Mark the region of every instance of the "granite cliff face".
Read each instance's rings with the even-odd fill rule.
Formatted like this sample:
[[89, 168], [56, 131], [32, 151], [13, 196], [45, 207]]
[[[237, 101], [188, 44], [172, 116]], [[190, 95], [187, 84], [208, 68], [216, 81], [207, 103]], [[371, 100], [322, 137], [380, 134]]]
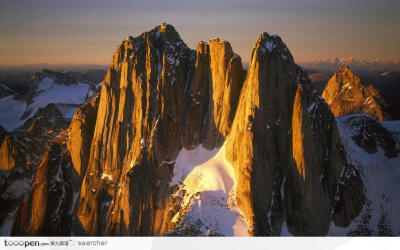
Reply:
[[216, 39], [207, 43], [199, 43], [196, 52], [189, 49], [172, 26], [162, 25], [136, 38], [128, 37], [118, 48], [113, 57], [112, 64], [104, 80], [100, 98], [99, 109], [90, 153], [89, 164], [83, 180], [77, 215], [83, 230], [90, 234], [127, 234], [132, 235], [165, 234], [169, 229], [169, 224], [174, 210], [171, 195], [173, 191], [169, 184], [173, 175], [174, 161], [182, 147], [192, 148], [200, 143], [211, 149], [222, 145], [234, 116], [236, 101], [240, 92], [243, 77], [241, 59], [233, 53], [229, 43]]
[[14, 168], [16, 164], [17, 158], [19, 154], [19, 152], [15, 145], [15, 143], [11, 135], [9, 135], [1, 126], [0, 129], [0, 160], [1, 164], [0, 165], [0, 169], [4, 171], [8, 171]]
[[[338, 134], [334, 118], [325, 102], [312, 93], [307, 73], [295, 64], [289, 50], [279, 37], [265, 33], [260, 35], [255, 45], [247, 77], [241, 94], [237, 112], [227, 144], [227, 156], [234, 166], [238, 182], [237, 201], [251, 227], [255, 235], [280, 235], [283, 221], [293, 235], [325, 235], [328, 231], [331, 218], [336, 224], [347, 225], [360, 210], [363, 204], [362, 195], [359, 200], [351, 200], [344, 198], [339, 201], [335, 197], [340, 182], [347, 183], [347, 180], [341, 179], [341, 173], [353, 168], [347, 161]], [[349, 197], [362, 193], [362, 184], [357, 173], [355, 171], [353, 177], [359, 184], [355, 191], [347, 190]], [[338, 202], [343, 202], [347, 215], [335, 208]]]
[[69, 151], [71, 155], [71, 159], [77, 175], [81, 178], [85, 175], [87, 164], [88, 166], [89, 155], [91, 142], [92, 140], [97, 113], [99, 100], [99, 94], [97, 94], [91, 101], [86, 103], [79, 107], [74, 116], [69, 127], [70, 133], [69, 137], [66, 144]]
[[72, 203], [72, 179], [70, 175], [72, 166], [70, 156], [62, 154], [64, 147], [58, 143], [54, 143], [45, 154], [42, 159], [36, 170], [35, 176], [28, 194], [24, 201], [20, 204], [15, 212], [11, 234], [16, 235], [69, 235], [71, 226], [71, 217], [70, 207]]
[[25, 131], [14, 133], [9, 133], [4, 130], [0, 131], [0, 140], [1, 144], [0, 153], [0, 188], [1, 192], [0, 201], [0, 223], [6, 223], [7, 219], [11, 223], [14, 211], [17, 206], [24, 198], [30, 187], [32, 179], [37, 167], [45, 153], [51, 145], [53, 140], [57, 140], [59, 136], [63, 133], [63, 128], [56, 126], [51, 123], [43, 116], [37, 116], [29, 121], [26, 125], [29, 125]]
[[362, 211], [367, 200], [363, 180], [359, 168], [352, 163], [342, 144], [335, 118], [325, 101], [314, 94], [307, 73], [295, 64], [290, 51], [279, 37], [263, 33], [256, 39], [247, 76], [243, 69], [241, 59], [232, 49], [229, 42], [218, 39], [198, 43], [196, 51], [189, 49], [171, 25], [163, 24], [135, 38], [129, 36], [118, 47], [114, 54], [99, 95], [79, 107], [68, 128], [53, 142], [35, 169], [35, 177], [28, 193], [18, 207], [13, 218], [12, 234], [18, 235], [280, 235], [289, 233], [295, 235], [327, 235], [333, 227], [347, 227]]
[[341, 66], [339, 70], [331, 77], [322, 94], [322, 96], [329, 105], [335, 117], [345, 116], [351, 114], [361, 113], [370, 115], [379, 120], [387, 120], [388, 118], [384, 110], [385, 102], [372, 85], [366, 87], [361, 83], [360, 78], [353, 74], [349, 67], [345, 66]]

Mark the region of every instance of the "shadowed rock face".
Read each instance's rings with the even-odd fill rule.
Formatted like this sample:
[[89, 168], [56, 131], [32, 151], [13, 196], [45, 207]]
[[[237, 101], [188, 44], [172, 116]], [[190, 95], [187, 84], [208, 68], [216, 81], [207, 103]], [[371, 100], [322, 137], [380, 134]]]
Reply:
[[92, 101], [86, 103], [79, 107], [72, 120], [70, 126], [70, 135], [67, 142], [67, 146], [70, 153], [74, 168], [78, 176], [82, 178], [85, 174], [88, 163], [90, 150], [91, 141], [93, 136], [94, 129], [97, 113], [99, 98], [99, 94], [94, 97]]
[[72, 215], [69, 208], [72, 202], [72, 186], [70, 173], [72, 168], [69, 154], [63, 155], [65, 149], [62, 145], [55, 143], [49, 149], [43, 157], [37, 168], [34, 180], [28, 195], [16, 211], [13, 222], [12, 235], [70, 235], [71, 224], [72, 220]]
[[[225, 143], [226, 157], [233, 166], [237, 183], [236, 191], [237, 203], [250, 227], [250, 233], [254, 235], [279, 235], [285, 220], [292, 235], [322, 235], [327, 234], [331, 220], [339, 226], [348, 225], [363, 207], [363, 185], [358, 173], [348, 162], [339, 138], [334, 117], [325, 101], [312, 94], [307, 73], [295, 64], [289, 50], [279, 37], [264, 33], [258, 37], [252, 55], [251, 63], [246, 78], [240, 57], [234, 53], [228, 42], [214, 38], [208, 43], [200, 42], [195, 52], [188, 48], [171, 25], [163, 24], [135, 38], [129, 37], [120, 44], [113, 56], [111, 65], [104, 79], [100, 95], [91, 102], [82, 105], [76, 113], [68, 130], [69, 139], [52, 146], [37, 168], [36, 177], [28, 196], [18, 209], [14, 221], [13, 233], [24, 235], [45, 235], [50, 233], [44, 225], [60, 211], [60, 216], [73, 222], [64, 227], [56, 223], [52, 230], [53, 234], [68, 234], [72, 230], [76, 235], [164, 235], [174, 230], [176, 226], [171, 219], [181, 208], [182, 200], [172, 194], [179, 190], [179, 185], [170, 186], [176, 159], [181, 148], [192, 149], [200, 145], [207, 149], [219, 148]], [[61, 167], [63, 175], [73, 187], [54, 181], [56, 165]], [[53, 199], [60, 189], [67, 195]], [[55, 200], [62, 208], [53, 207]], [[59, 187], [50, 193], [50, 186]], [[77, 201], [69, 197], [77, 194]]]
[[[12, 223], [12, 216], [16, 208], [24, 199], [28, 191], [37, 167], [45, 153], [51, 145], [53, 140], [58, 140], [58, 136], [62, 133], [63, 129], [53, 125], [43, 116], [37, 116], [26, 123], [27, 127], [25, 132], [19, 132], [9, 133], [0, 129], [0, 165], [1, 169], [0, 174], [0, 223]], [[10, 222], [5, 222], [6, 220]]]
[[333, 114], [337, 117], [358, 113], [368, 114], [379, 120], [387, 120], [387, 116], [384, 111], [385, 102], [376, 90], [371, 85], [367, 88], [362, 84], [358, 76], [354, 75], [348, 66], [342, 66], [330, 79], [323, 92], [322, 96], [331, 108]]
[[388, 131], [378, 122], [370, 116], [363, 115], [357, 116], [348, 117], [347, 122], [352, 129], [352, 135], [351, 139], [355, 142], [357, 146], [364, 149], [368, 153], [373, 154], [377, 152], [379, 147], [383, 149], [384, 154], [387, 158], [391, 158], [396, 157], [398, 153], [396, 148], [396, 144], [395, 140], [389, 131]]

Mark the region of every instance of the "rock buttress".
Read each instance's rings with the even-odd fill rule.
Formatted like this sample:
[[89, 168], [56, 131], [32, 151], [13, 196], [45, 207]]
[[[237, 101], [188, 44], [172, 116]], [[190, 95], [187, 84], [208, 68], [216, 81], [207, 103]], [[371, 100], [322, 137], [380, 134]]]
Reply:
[[[209, 148], [221, 146], [233, 120], [235, 108], [242, 84], [243, 72], [240, 58], [233, 53], [229, 43], [215, 39], [208, 44], [200, 43], [196, 52], [189, 49], [172, 26], [164, 24], [135, 38], [129, 37], [118, 47], [104, 81], [101, 92], [98, 113], [90, 153], [89, 164], [83, 180], [77, 216], [83, 230], [90, 235], [163, 235], [168, 229], [173, 211], [168, 209], [172, 206], [180, 206], [170, 196], [176, 187], [169, 186], [173, 173], [174, 161], [182, 147], [192, 148], [202, 143]], [[222, 108], [226, 102], [234, 106]]]
[[72, 214], [71, 212], [72, 198], [72, 191], [71, 172], [72, 166], [70, 157], [64, 146], [54, 142], [42, 159], [36, 170], [35, 176], [28, 195], [25, 199], [18, 207], [14, 216], [13, 224], [11, 234], [20, 236], [24, 235], [35, 236], [43, 235], [52, 236], [60, 235], [67, 236], [71, 233]]
[[327, 105], [321, 100], [312, 94], [307, 73], [294, 63], [292, 55], [280, 38], [265, 33], [260, 35], [253, 50], [251, 64], [240, 96], [239, 103], [226, 147], [227, 158], [234, 165], [237, 181], [237, 204], [244, 214], [254, 235], [280, 235], [283, 220], [286, 221], [289, 231], [296, 235], [323, 235], [328, 232], [337, 184], [339, 183], [342, 170], [347, 165], [345, 153], [342, 149], [334, 119]]
[[[71, 156], [71, 157], [76, 174], [79, 178], [78, 179], [82, 178], [85, 174], [88, 163], [90, 152], [90, 148], [91, 142], [93, 135], [97, 112], [99, 99], [99, 95], [96, 95], [92, 101], [85, 103], [78, 108], [73, 118], [69, 127], [70, 133], [66, 144]], [[75, 184], [80, 186], [80, 181]]]

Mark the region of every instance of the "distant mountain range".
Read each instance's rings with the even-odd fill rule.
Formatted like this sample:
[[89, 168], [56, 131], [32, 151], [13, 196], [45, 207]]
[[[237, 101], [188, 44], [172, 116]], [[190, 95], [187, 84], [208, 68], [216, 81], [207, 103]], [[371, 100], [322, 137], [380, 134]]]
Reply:
[[67, 71], [82, 72], [90, 70], [100, 69], [105, 70], [109, 67], [105, 64], [71, 64], [73, 63], [67, 64], [55, 64], [41, 63], [39, 64], [35, 64], [13, 65], [0, 65], [0, 73], [12, 73], [31, 72], [31, 73], [39, 71], [43, 69], [47, 69], [59, 71]]
[[[64, 68], [61, 64], [59, 70], [53, 70], [49, 68], [41, 68], [36, 70], [36, 67], [32, 68], [26, 68], [23, 66], [18, 67], [18, 69], [11, 67], [11, 70], [0, 69], [0, 84], [15, 92], [19, 95], [27, 95], [29, 90], [31, 89], [35, 79], [35, 74], [43, 71], [52, 72], [57, 72], [66, 76], [73, 78], [79, 79], [97, 84], [102, 81], [106, 72], [104, 69], [92, 68], [87, 69], [88, 64], [83, 67], [78, 67], [72, 68], [76, 70], [68, 70], [68, 67]], [[0, 87], [0, 96], [2, 96], [1, 89]]]
[[374, 75], [381, 74], [385, 72], [400, 72], [400, 60], [394, 61], [388, 61], [377, 58], [368, 60], [369, 59], [356, 59], [352, 57], [343, 57], [345, 58], [340, 58], [326, 59], [310, 62], [299, 63], [303, 68], [315, 70], [308, 73], [318, 73], [314, 71], [326, 73], [334, 73], [340, 66], [345, 65], [349, 66], [356, 74], [363, 75]]
[[92, 75], [92, 71], [83, 73], [75, 73], [59, 72], [45, 69], [32, 75], [27, 82], [17, 82], [25, 85], [26, 91], [21, 92], [19, 88], [15, 88], [14, 83], [9, 81], [4, 81], [9, 84], [7, 85], [0, 82], [0, 94], [3, 98], [0, 99], [0, 126], [10, 132], [23, 126], [26, 127], [25, 123], [29, 122], [39, 114], [47, 116], [47, 118], [54, 121], [56, 117], [51, 118], [46, 115], [49, 111], [48, 109], [52, 110], [52, 114], [63, 120], [70, 122], [78, 106], [90, 99], [97, 91], [98, 84], [87, 79], [98, 78]]

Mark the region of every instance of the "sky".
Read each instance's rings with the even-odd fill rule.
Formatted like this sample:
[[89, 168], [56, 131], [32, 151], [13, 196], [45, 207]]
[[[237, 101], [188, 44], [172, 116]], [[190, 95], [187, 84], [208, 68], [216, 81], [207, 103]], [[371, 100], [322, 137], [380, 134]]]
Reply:
[[195, 49], [198, 41], [207, 41], [215, 37], [229, 41], [234, 51], [240, 55], [245, 63], [249, 61], [251, 51], [258, 35], [265, 31], [269, 33], [279, 35], [291, 50], [296, 62], [306, 62], [329, 58], [350, 56], [360, 59], [380, 58], [384, 60], [400, 60], [400, 0], [243, 0], [144, 0], [140, 1], [129, 0], [0, 0], [0, 65], [16, 65], [42, 63], [59, 64], [65, 63], [84, 64], [109, 64], [113, 53], [119, 43], [128, 35], [137, 36], [163, 22], [172, 24], [189, 47]]

